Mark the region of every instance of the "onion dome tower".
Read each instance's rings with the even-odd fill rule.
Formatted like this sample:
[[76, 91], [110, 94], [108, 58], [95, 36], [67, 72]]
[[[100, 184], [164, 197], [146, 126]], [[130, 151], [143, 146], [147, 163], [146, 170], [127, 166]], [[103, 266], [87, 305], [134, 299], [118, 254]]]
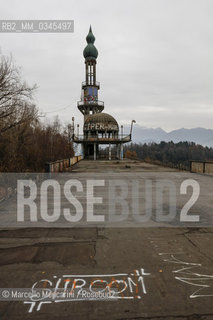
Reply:
[[81, 101], [78, 102], [78, 108], [84, 116], [85, 121], [88, 115], [97, 113], [101, 112], [104, 108], [104, 103], [98, 100], [98, 91], [100, 88], [100, 83], [96, 81], [96, 60], [98, 56], [98, 51], [94, 45], [95, 39], [92, 30], [91, 25], [89, 31], [89, 32], [86, 38], [87, 44], [83, 52], [83, 55], [85, 59], [85, 80], [82, 84], [82, 90]]
[[[89, 33], [86, 38], [87, 44], [83, 52], [83, 55], [85, 59], [85, 80], [82, 84], [82, 89], [81, 100], [77, 104], [79, 110], [84, 116], [83, 136], [79, 136], [79, 125], [76, 127], [78, 128], [77, 135], [73, 134], [73, 141], [78, 144], [81, 144], [84, 158], [97, 160], [101, 158], [101, 150], [100, 145], [108, 145], [108, 159], [123, 159], [123, 144], [131, 141], [131, 131], [129, 135], [124, 135], [123, 132], [119, 136], [119, 126], [116, 120], [111, 115], [102, 112], [104, 109], [104, 102], [98, 100], [98, 91], [100, 88], [100, 83], [96, 81], [96, 60], [98, 56], [98, 51], [94, 45], [95, 39], [90, 25]], [[114, 149], [111, 148], [112, 145], [116, 145]]]

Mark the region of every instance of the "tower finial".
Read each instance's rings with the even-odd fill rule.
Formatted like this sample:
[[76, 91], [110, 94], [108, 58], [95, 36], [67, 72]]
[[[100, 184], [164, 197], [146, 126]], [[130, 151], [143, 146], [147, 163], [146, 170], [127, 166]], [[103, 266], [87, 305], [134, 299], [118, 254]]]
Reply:
[[91, 25], [90, 24], [89, 32], [86, 38], [86, 40], [88, 44], [84, 50], [84, 52], [83, 53], [85, 58], [91, 58], [96, 59], [98, 55], [98, 52], [95, 46], [94, 47], [95, 38], [93, 34]]
[[95, 38], [92, 31], [91, 24], [90, 27], [89, 32], [86, 38], [87, 43], [89, 44], [90, 43], [94, 44], [95, 40]]

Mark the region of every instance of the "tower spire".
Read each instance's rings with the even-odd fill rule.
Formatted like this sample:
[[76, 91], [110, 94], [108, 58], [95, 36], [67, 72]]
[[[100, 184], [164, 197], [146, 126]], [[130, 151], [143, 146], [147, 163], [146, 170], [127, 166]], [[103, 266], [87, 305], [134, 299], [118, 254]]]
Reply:
[[83, 53], [85, 59], [94, 60], [98, 57], [98, 51], [95, 46], [94, 44], [95, 40], [95, 37], [92, 31], [92, 28], [90, 24], [89, 32], [86, 38], [87, 44], [87, 45], [84, 50]]

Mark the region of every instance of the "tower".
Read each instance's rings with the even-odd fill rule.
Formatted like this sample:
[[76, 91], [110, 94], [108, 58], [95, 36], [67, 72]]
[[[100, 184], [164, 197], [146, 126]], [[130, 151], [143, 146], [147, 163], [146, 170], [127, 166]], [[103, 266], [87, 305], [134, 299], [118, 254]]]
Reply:
[[87, 119], [88, 115], [93, 114], [100, 113], [104, 108], [104, 103], [98, 100], [98, 91], [100, 88], [100, 83], [96, 81], [96, 60], [98, 56], [98, 51], [94, 45], [95, 39], [94, 34], [93, 36], [91, 25], [89, 31], [89, 32], [86, 38], [87, 44], [83, 52], [85, 60], [85, 80], [82, 84], [82, 88], [81, 101], [78, 102], [78, 108], [84, 116], [84, 121]]
[[[83, 55], [85, 59], [85, 80], [82, 84], [82, 89], [81, 100], [77, 104], [79, 110], [84, 116], [83, 135], [79, 135], [79, 124], [77, 127], [77, 135], [73, 134], [73, 141], [78, 144], [81, 144], [84, 158], [89, 159], [100, 159], [104, 153], [101, 154], [101, 146], [107, 146], [106, 150], [108, 150], [108, 159], [123, 159], [123, 144], [131, 141], [131, 132], [127, 135], [123, 134], [123, 130], [120, 136], [119, 133], [119, 126], [115, 118], [109, 114], [101, 112], [104, 110], [104, 102], [98, 100], [98, 91], [100, 88], [100, 84], [96, 80], [96, 60], [98, 56], [98, 51], [94, 45], [95, 39], [90, 25], [89, 33], [86, 38], [87, 44], [83, 52]], [[112, 145], [116, 146], [112, 149]]]

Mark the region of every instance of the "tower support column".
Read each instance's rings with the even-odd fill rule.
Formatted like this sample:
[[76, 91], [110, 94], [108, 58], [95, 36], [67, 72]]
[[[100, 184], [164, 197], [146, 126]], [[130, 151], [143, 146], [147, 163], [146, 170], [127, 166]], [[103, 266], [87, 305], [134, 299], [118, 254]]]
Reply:
[[81, 144], [81, 154], [83, 160], [85, 157], [85, 149], [84, 144]]
[[120, 146], [120, 160], [123, 160], [123, 143], [121, 143]]
[[109, 160], [111, 160], [111, 144], [109, 144]]
[[117, 144], [117, 159], [120, 159], [120, 154], [119, 156], [120, 152], [120, 146], [121, 145]]
[[94, 160], [96, 160], [96, 143], [94, 143]]

